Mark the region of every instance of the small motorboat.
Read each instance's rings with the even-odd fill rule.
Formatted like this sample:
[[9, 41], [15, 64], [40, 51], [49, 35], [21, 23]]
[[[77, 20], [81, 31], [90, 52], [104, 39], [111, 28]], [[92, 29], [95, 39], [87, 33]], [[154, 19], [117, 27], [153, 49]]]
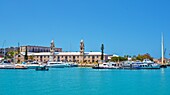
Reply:
[[160, 68], [167, 68], [167, 65], [160, 65]]
[[46, 66], [39, 66], [38, 68], [37, 66], [35, 70], [38, 71], [48, 71], [50, 69]]

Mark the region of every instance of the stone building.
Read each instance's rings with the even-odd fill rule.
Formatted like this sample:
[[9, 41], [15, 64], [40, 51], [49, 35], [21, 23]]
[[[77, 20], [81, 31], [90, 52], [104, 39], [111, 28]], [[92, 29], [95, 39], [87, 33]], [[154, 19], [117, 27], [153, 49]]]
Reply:
[[[41, 52], [37, 53], [33, 52], [29, 52], [27, 53], [28, 55], [29, 60], [37, 61], [41, 62], [56, 61], [72, 62], [83, 63], [98, 63], [101, 59], [101, 52], [85, 52], [85, 49], [84, 42], [85, 41], [81, 40], [80, 45], [80, 51], [78, 52], [54, 52], [55, 44], [54, 46], [54, 41], [51, 42], [50, 51], [51, 52]], [[19, 58], [16, 55], [16, 60], [24, 61], [24, 58], [25, 52], [21, 52], [20, 56], [21, 55]], [[106, 54], [104, 54], [104, 61], [107, 61], [108, 59], [108, 55]]]
[[18, 51], [19, 48], [17, 47], [8, 47], [7, 49], [6, 47], [4, 51], [4, 48], [0, 48], [0, 57], [4, 57], [4, 53], [5, 55], [9, 52], [14, 51]]
[[[20, 52], [25, 52], [26, 51], [26, 47], [27, 47], [27, 51], [30, 52], [36, 52], [34, 53], [43, 52], [50, 52], [50, 47], [38, 46], [33, 46], [27, 45], [29, 46], [21, 46], [20, 48]], [[54, 48], [54, 51], [57, 52], [62, 52], [62, 48]]]

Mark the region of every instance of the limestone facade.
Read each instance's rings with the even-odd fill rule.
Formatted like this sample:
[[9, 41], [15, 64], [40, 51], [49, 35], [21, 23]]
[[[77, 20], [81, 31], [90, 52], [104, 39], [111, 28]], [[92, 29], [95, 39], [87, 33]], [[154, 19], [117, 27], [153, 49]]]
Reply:
[[[51, 47], [50, 45], [51, 50], [50, 51], [52, 52], [40, 52], [38, 53], [34, 52], [30, 52], [26, 53], [28, 54], [28, 59], [34, 61], [42, 62], [55, 61], [71, 62], [84, 63], [99, 63], [97, 62], [101, 61], [101, 52], [85, 52], [85, 47], [84, 42], [85, 41], [81, 40], [80, 45], [80, 51], [78, 52], [54, 52], [53, 50], [55, 46], [54, 45], [54, 41], [51, 42]], [[22, 62], [24, 61], [24, 58], [25, 52], [21, 52], [20, 57], [16, 56], [16, 58], [17, 62], [18, 60]], [[106, 54], [104, 54], [104, 61], [107, 61], [108, 59], [108, 55]], [[53, 58], [52, 60], [50, 59]]]

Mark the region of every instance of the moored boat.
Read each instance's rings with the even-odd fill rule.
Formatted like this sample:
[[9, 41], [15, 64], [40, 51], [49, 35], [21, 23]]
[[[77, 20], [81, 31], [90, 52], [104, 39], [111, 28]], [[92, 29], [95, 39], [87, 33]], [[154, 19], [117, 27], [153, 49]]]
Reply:
[[53, 68], [64, 68], [66, 65], [62, 62], [48, 62], [47, 65], [48, 67]]
[[162, 65], [152, 62], [152, 61], [148, 59], [144, 59], [143, 62], [139, 61], [133, 62], [126, 62], [122, 64], [122, 68], [125, 69], [160, 69], [160, 66]]
[[112, 62], [108, 62], [108, 63], [99, 64], [91, 68], [96, 69], [120, 69], [119, 65], [118, 67], [116, 63]]
[[29, 69], [36, 69], [36, 68], [41, 66], [42, 64], [38, 62], [34, 61], [36, 62], [27, 63], [26, 65], [28, 68]]
[[160, 69], [160, 66], [162, 65], [152, 62], [152, 61], [148, 59], [144, 59], [143, 62], [136, 62], [136, 63], [139, 67], [139, 69]]
[[45, 65], [43, 66], [36, 67], [36, 69], [34, 70], [39, 71], [48, 71], [50, 69]]
[[1, 64], [0, 67], [0, 69], [29, 69], [25, 66], [23, 66], [14, 64], [10, 64], [6, 65], [7, 64]]
[[13, 69], [28, 69], [28, 67], [24, 66], [15, 65], [15, 68]]
[[64, 65], [65, 63], [65, 67], [78, 67], [78, 64], [77, 63], [69, 62], [65, 62]]
[[167, 68], [167, 65], [160, 65], [160, 68]]
[[122, 69], [140, 69], [138, 65], [137, 66], [136, 62], [141, 63], [140, 61], [132, 62], [134, 61], [124, 61], [126, 62], [122, 62]]

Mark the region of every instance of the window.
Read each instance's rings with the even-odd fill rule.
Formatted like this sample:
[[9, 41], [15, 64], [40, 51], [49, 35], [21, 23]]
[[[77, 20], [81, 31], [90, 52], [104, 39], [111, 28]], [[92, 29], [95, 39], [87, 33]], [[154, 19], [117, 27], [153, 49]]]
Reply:
[[95, 57], [98, 58], [98, 56]]

